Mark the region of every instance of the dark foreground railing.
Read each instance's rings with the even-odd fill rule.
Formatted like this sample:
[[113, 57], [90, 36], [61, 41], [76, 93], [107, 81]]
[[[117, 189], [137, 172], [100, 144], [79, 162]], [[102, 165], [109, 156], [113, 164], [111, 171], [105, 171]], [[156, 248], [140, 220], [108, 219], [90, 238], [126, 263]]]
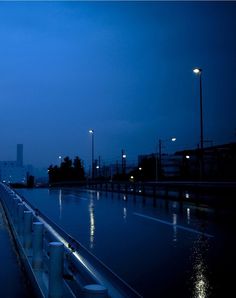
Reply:
[[97, 298], [120, 297], [141, 297], [140, 295], [79, 243], [51, 220], [36, 209], [24, 198], [19, 195], [5, 184], [0, 183], [0, 198], [13, 236], [17, 245], [18, 250], [34, 289], [37, 297], [48, 297], [52, 298], [67, 297], [82, 297], [87, 298], [92, 297]]

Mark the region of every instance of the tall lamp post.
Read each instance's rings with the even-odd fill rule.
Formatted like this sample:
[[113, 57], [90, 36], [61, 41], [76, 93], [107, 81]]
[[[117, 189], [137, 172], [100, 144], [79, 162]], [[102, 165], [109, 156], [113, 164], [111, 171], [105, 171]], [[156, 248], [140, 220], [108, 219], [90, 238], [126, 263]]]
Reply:
[[122, 174], [125, 175], [126, 173], [126, 157], [127, 157], [124, 150], [122, 148]]
[[90, 129], [89, 132], [91, 134], [92, 138], [92, 162], [91, 160], [92, 164], [91, 166], [92, 174], [92, 179], [94, 179], [94, 130], [92, 129]]
[[61, 166], [61, 162], [62, 156], [57, 157], [59, 158], [59, 166]]
[[166, 141], [170, 141], [174, 142], [177, 140], [175, 139], [177, 138], [173, 137], [170, 139], [163, 140], [159, 139], [158, 144], [158, 149], [159, 155], [158, 157], [160, 158], [157, 158], [157, 153], [156, 156], [156, 182], [157, 180], [157, 175], [158, 177], [157, 172], [158, 174], [157, 165], [157, 159], [159, 159], [159, 180], [161, 176], [162, 164], [162, 150], [163, 142]]
[[200, 179], [202, 179], [204, 174], [204, 160], [203, 153], [204, 155], [203, 148], [204, 141], [203, 134], [203, 112], [202, 95], [202, 69], [200, 68], [194, 68], [193, 71], [195, 74], [199, 76], [200, 90]]

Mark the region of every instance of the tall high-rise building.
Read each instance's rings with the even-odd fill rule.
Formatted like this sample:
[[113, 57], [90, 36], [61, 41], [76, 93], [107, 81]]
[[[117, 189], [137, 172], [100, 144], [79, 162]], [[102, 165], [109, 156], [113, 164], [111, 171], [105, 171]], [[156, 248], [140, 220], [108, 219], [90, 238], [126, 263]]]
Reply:
[[17, 144], [17, 165], [21, 167], [23, 166], [23, 144]]

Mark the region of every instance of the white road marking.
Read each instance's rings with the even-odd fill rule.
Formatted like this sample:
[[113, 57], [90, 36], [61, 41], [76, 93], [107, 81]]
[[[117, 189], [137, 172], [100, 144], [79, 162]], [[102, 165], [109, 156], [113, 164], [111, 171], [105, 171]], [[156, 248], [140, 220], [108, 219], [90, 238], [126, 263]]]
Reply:
[[80, 199], [85, 201], [89, 200], [87, 198], [81, 197], [77, 195], [73, 194], [68, 194], [70, 195], [65, 195], [65, 198], [67, 196], [68, 197]]
[[153, 217], [149, 216], [139, 213], [134, 212], [133, 214], [137, 216], [139, 216], [150, 220], [157, 221], [157, 222], [171, 226], [173, 226], [179, 229], [180, 229], [194, 233], [199, 234], [206, 236], [210, 238], [214, 237], [213, 235], [206, 233], [193, 229], [180, 225], [177, 225], [170, 222], [166, 221]]

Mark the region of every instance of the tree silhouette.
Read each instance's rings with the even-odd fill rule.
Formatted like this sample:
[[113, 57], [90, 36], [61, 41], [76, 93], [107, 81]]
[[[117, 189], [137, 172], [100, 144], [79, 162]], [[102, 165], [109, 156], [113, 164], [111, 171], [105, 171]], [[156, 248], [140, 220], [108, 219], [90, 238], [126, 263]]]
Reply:
[[64, 158], [64, 159], [60, 166], [61, 167], [50, 165], [48, 169], [49, 181], [49, 183], [62, 182], [74, 181], [78, 181], [85, 180], [85, 175], [84, 168], [83, 164], [81, 160], [78, 156], [72, 161], [68, 156]]

